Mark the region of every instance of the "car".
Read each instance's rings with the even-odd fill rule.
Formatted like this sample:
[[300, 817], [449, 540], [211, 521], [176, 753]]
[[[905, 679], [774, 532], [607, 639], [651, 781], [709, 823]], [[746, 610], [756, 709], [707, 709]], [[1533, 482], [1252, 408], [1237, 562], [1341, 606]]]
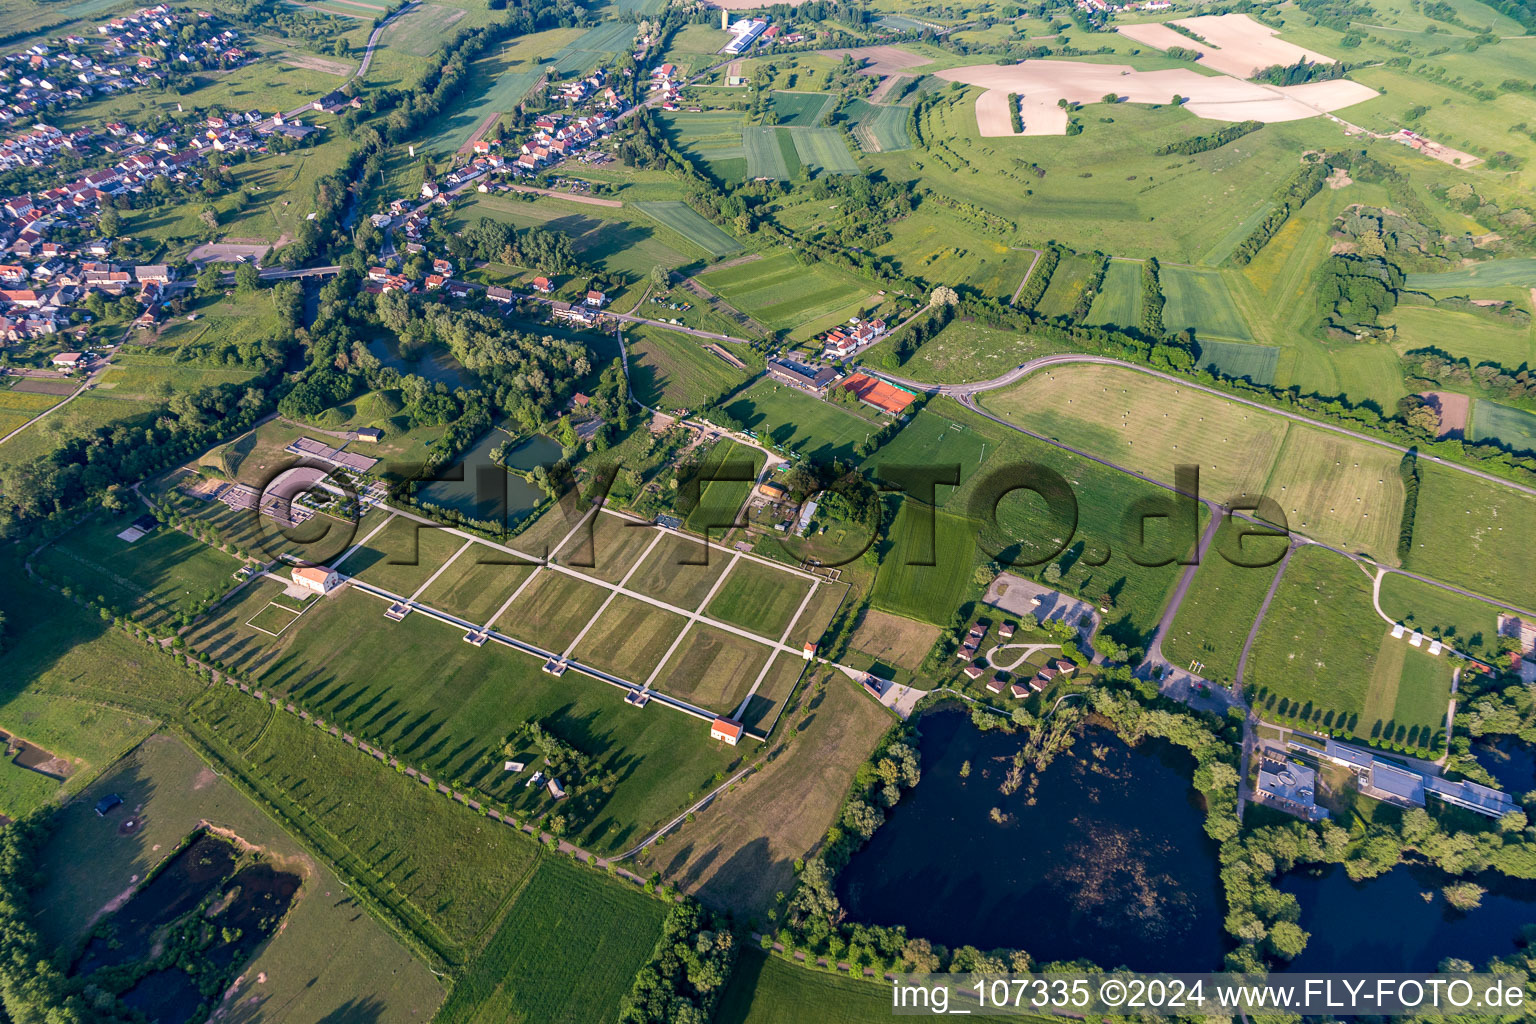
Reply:
[[95, 810], [98, 816], [105, 816], [112, 810], [123, 803], [123, 799], [119, 794], [113, 793], [101, 799], [95, 806]]

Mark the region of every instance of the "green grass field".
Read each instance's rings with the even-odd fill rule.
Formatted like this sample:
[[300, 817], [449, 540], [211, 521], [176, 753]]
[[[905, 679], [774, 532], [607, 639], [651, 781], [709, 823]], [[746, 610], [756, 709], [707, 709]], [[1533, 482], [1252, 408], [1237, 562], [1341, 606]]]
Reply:
[[[569, 235], [579, 256], [603, 270], [625, 274], [632, 281], [643, 281], [657, 264], [671, 269], [701, 258], [703, 249], [694, 254], [690, 243], [647, 215], [631, 216], [622, 210], [572, 203], [557, 199], [542, 198], [534, 202], [481, 197], [457, 210], [452, 221], [459, 228], [476, 223], [481, 216], [522, 228], [537, 226]], [[531, 273], [539, 268], [525, 268]]]
[[708, 548], [694, 539], [678, 535], [666, 538], [652, 550], [627, 584], [627, 589], [652, 596], [680, 607], [696, 610], [729, 562], [729, 554]]
[[662, 224], [672, 229], [717, 259], [739, 252], [742, 248], [741, 244], [685, 203], [680, 201], [635, 202], [635, 207]]
[[[159, 734], [146, 741], [59, 814], [46, 847], [47, 881], [36, 894], [45, 941], [69, 949], [87, 930], [94, 915], [173, 851], [202, 821], [230, 830], [276, 859], [303, 865], [304, 883], [279, 932], [245, 965], [250, 977], [263, 976], [260, 992], [264, 1005], [279, 1005], [295, 1019], [320, 1020], [348, 1015], [363, 993], [377, 1021], [429, 1019], [445, 995], [426, 965], [409, 953], [376, 918], [348, 894], [330, 867], [282, 830], [261, 807], [250, 801], [176, 738]], [[91, 811], [99, 797], [116, 791], [126, 804], [105, 821]], [[473, 819], [459, 808], [457, 827], [434, 839], [450, 845]], [[137, 813], [141, 828], [120, 836], [117, 825], [129, 813]], [[348, 752], [352, 760], [366, 760], [354, 751]], [[259, 712], [256, 701], [240, 698]], [[375, 764], [377, 775], [392, 774]]]
[[790, 626], [811, 588], [811, 584], [803, 578], [752, 560], [740, 559], [734, 566], [705, 611], [710, 617], [748, 630], [758, 635], [778, 640]]
[[1142, 295], [1142, 264], [1124, 260], [1111, 260], [1099, 292], [1085, 321], [1090, 326], [1109, 325], [1134, 328], [1139, 326], [1141, 319]]
[[1274, 346], [1216, 341], [1201, 341], [1199, 365], [1203, 367], [1213, 367], [1219, 374], [1233, 378], [1249, 380], [1256, 384], [1268, 386], [1274, 383], [1281, 350]]
[[[698, 493], [693, 493], [691, 485], [688, 491], [679, 495], [680, 511], [686, 512], [685, 526], [692, 532], [709, 535], [710, 539], [718, 541], [724, 528], [735, 522], [763, 465], [764, 457], [759, 450], [724, 439], [715, 445], [705, 457], [701, 467]], [[690, 502], [696, 502], [690, 509], [685, 506]]]
[[1484, 262], [1454, 270], [1436, 273], [1414, 273], [1406, 275], [1406, 287], [1413, 290], [1472, 290], [1509, 286], [1536, 287], [1536, 257], [1509, 257]]
[[91, 597], [103, 597], [108, 605], [122, 610], [153, 626], [161, 626], [233, 586], [231, 575], [242, 563], [233, 557], [217, 551], [181, 531], [164, 526], [130, 544], [117, 537], [143, 512], [137, 508], [121, 515], [100, 513], [85, 520], [71, 534], [47, 548], [37, 561], [42, 574]]
[[710, 625], [702, 624], [694, 626], [663, 668], [656, 687], [666, 693], [725, 715], [732, 714], [768, 660], [772, 650], [766, 646]]
[[1405, 568], [1528, 608], [1536, 608], [1536, 573], [1532, 573], [1528, 542], [1536, 528], [1536, 498], [1466, 474], [1420, 462], [1423, 467], [1412, 552], [1405, 562]]
[[1094, 258], [1090, 256], [1073, 254], [1064, 256], [1060, 259], [1045, 290], [1035, 308], [1037, 312], [1049, 317], [1064, 317], [1069, 315], [1086, 286], [1094, 264]]
[[743, 129], [742, 143], [746, 159], [746, 175], [751, 178], [769, 178], [788, 181], [799, 168], [799, 162], [789, 129], [770, 126], [750, 126]]
[[1423, 348], [1438, 348], [1454, 357], [1467, 359], [1474, 365], [1491, 360], [1509, 368], [1536, 362], [1536, 334], [1530, 326], [1523, 327], [1477, 314], [1417, 305], [1400, 305], [1381, 319], [1383, 323], [1395, 327], [1397, 336], [1393, 348], [1400, 353]]
[[[876, 477], [895, 483], [896, 471], [882, 471], [882, 467], [918, 466], [951, 469], [961, 485], [967, 482], [983, 467], [990, 448], [994, 447], [990, 428], [975, 429], [970, 417], [949, 416], [950, 409], [924, 408], [892, 439], [866, 460], [862, 468]], [[935, 502], [943, 509], [956, 491], [956, 486], [936, 485]]]
[[808, 319], [840, 309], [870, 292], [870, 286], [823, 263], [803, 265], [789, 249], [782, 249], [765, 255], [763, 259], [700, 275], [699, 281], [737, 309], [753, 317], [771, 329], [789, 329]]
[[1397, 467], [1399, 456], [1387, 449], [1316, 428], [1306, 427], [1217, 396], [1152, 379], [1141, 373], [1111, 367], [1071, 366], [1033, 375], [1011, 389], [986, 394], [984, 406], [1033, 430], [1171, 484], [1176, 464], [1198, 464], [1202, 493], [1220, 500], [1266, 495], [1280, 505], [1290, 527], [1309, 536], [1387, 559], [1394, 555], [1403, 494]]
[[631, 681], [644, 683], [684, 628], [686, 621], [682, 616], [656, 608], [652, 605], [620, 594], [603, 611], [576, 646], [573, 655], [583, 662]]
[[834, 404], [764, 377], [742, 392], [726, 408], [727, 412], [755, 434], [762, 443], [822, 461], [853, 458], [854, 446], [880, 429], [881, 424], [857, 406]]
[[790, 134], [799, 162], [814, 172], [836, 174], [858, 174], [860, 170], [841, 131], [835, 128], [819, 127], [791, 127]]
[[545, 857], [521, 891], [480, 958], [458, 982], [436, 1020], [442, 1024], [488, 1024], [514, 1021], [547, 1024], [610, 1024], [618, 1019], [621, 1000], [628, 992], [637, 971], [647, 962], [660, 933], [666, 907], [660, 900], [644, 895], [626, 883], [607, 878], [592, 869], [555, 856]]
[[1493, 441], [1514, 451], [1527, 452], [1536, 452], [1536, 414], [1480, 398], [1474, 405], [1468, 433], [1471, 439], [1477, 441]]
[[1477, 648], [1492, 648], [1496, 646], [1497, 620], [1501, 610], [1487, 603], [1393, 572], [1382, 579], [1380, 601], [1383, 611], [1394, 619], [1463, 650], [1470, 646]]
[[[211, 621], [190, 638], [306, 708], [453, 784], [471, 787], [526, 814], [546, 809], [548, 802], [503, 774], [499, 749], [508, 734], [524, 722], [540, 720], [564, 739], [590, 754], [598, 767], [625, 767], [622, 779], [610, 794], [591, 793], [561, 805], [572, 822], [571, 836], [604, 853], [619, 848], [684, 804], [733, 756], [707, 743], [707, 734], [680, 714], [636, 716], [611, 686], [571, 675], [558, 680], [541, 672], [538, 659], [493, 644], [479, 649], [462, 642], [462, 631], [415, 613], [398, 624], [385, 620], [381, 601], [346, 590], [325, 600], [279, 638], [258, 645], [247, 638], [238, 607]], [[497, 627], [537, 642], [573, 639], [607, 592], [590, 583], [543, 569], [543, 579], [529, 586]], [[393, 670], [384, 677], [377, 672], [378, 650], [391, 650]], [[587, 602], [569, 590], [572, 586], [592, 592]]]
[[681, 408], [696, 409], [744, 383], [750, 377], [747, 371], [738, 369], [704, 348], [704, 340], [649, 325], [627, 327], [625, 338], [630, 357], [630, 380], [635, 398], [648, 406], [665, 410]]
[[1191, 328], [1199, 340], [1207, 336], [1238, 341], [1253, 341], [1253, 335], [1235, 305], [1221, 275], [1215, 272], [1194, 270], [1186, 267], [1163, 264], [1160, 273], [1161, 286], [1165, 297], [1164, 326], [1173, 333]]
[[781, 91], [771, 92], [770, 107], [777, 116], [777, 124], [787, 126], [813, 126], [817, 124], [824, 110], [835, 102], [835, 97], [829, 94]]
[[[1205, 556], [1163, 642], [1164, 654], [1173, 665], [1186, 668], [1194, 661], [1203, 664], [1196, 674], [1225, 685], [1234, 681], [1241, 652], [1263, 599], [1276, 574], [1274, 566], [1255, 568], [1235, 564], [1219, 553], [1219, 542]], [[1270, 541], [1263, 547], [1251, 541], [1244, 547], [1278, 557], [1284, 552], [1284, 541]]]
[[1443, 730], [1445, 703], [1449, 696], [1450, 668], [1445, 658], [1434, 659], [1440, 671], [1431, 671], [1416, 661], [1428, 653], [1409, 651], [1407, 638], [1392, 639], [1387, 624], [1373, 611], [1371, 579], [1351, 562], [1331, 552], [1311, 547], [1300, 549], [1290, 561], [1255, 641], [1245, 682], [1262, 716], [1330, 730], [1367, 741], [1405, 743], [1411, 747], [1426, 747]]
[[946, 624], [973, 585], [972, 572], [977, 555], [975, 522], [945, 512], [925, 509], [912, 502], [903, 501], [885, 539], [879, 545], [880, 567], [871, 596], [871, 605], [897, 615], [938, 624]]

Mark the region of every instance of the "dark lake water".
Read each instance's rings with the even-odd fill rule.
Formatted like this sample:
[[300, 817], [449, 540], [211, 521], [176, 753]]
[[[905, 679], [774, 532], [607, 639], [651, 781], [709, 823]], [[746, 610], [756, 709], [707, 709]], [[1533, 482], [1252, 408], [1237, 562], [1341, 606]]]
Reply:
[[144, 1014], [152, 1024], [187, 1024], [205, 1002], [193, 978], [178, 967], [149, 973], [121, 996], [122, 1003], [130, 1009]]
[[1536, 883], [1483, 875], [1476, 881], [1488, 889], [1479, 908], [1463, 914], [1448, 905], [1439, 891], [1450, 879], [1444, 873], [1426, 866], [1401, 865], [1384, 875], [1359, 883], [1351, 881], [1342, 868], [1334, 864], [1317, 873], [1295, 872], [1279, 881], [1280, 890], [1295, 894], [1302, 908], [1300, 925], [1312, 934], [1302, 955], [1290, 963], [1290, 970], [1327, 972], [1340, 971], [1434, 971], [1446, 957], [1460, 957], [1481, 968], [1488, 958], [1514, 953], [1522, 927], [1536, 921]]
[[1501, 788], [1510, 793], [1518, 800], [1522, 795], [1536, 788], [1536, 748], [1512, 736], [1493, 736], [1477, 740], [1472, 749], [1478, 761], [1495, 777]]
[[[998, 789], [1024, 737], [977, 730], [963, 713], [945, 711], [925, 716], [921, 723], [922, 782], [889, 813], [889, 819], [839, 876], [839, 895], [854, 920], [885, 925], [905, 924], [909, 934], [952, 946], [1024, 948], [1039, 962], [1087, 958], [1104, 966], [1193, 971], [1218, 970], [1226, 947], [1216, 845], [1203, 832], [1204, 812], [1190, 783], [1194, 759], [1164, 741], [1148, 741], [1132, 749], [1107, 730], [1089, 727], [1042, 775], [1031, 807], [1024, 788], [1006, 797]], [[988, 817], [994, 806], [1008, 816], [1002, 825]], [[972, 769], [968, 779], [959, 775], [967, 759]]]
[[[478, 520], [497, 521], [505, 512], [506, 522], [513, 522], [538, 505], [544, 497], [539, 488], [520, 477], [506, 472], [490, 459], [490, 453], [498, 445], [509, 440], [509, 435], [498, 429], [489, 432], [457, 463], [440, 473], [440, 478], [418, 488], [418, 496], [422, 500]], [[537, 434], [510, 450], [506, 462], [510, 468], [527, 470], [541, 464], [552, 464], [560, 459], [563, 450], [557, 441]], [[461, 475], [462, 480], [448, 479]], [[503, 511], [503, 482], [505, 486]]]
[[441, 345], [432, 345], [416, 353], [413, 358], [407, 358], [400, 350], [398, 339], [390, 336], [372, 339], [367, 345], [368, 351], [379, 359], [382, 364], [392, 368], [404, 375], [414, 374], [435, 383], [443, 382], [451, 389], [461, 386], [473, 387], [479, 384], [477, 375], [466, 369]]

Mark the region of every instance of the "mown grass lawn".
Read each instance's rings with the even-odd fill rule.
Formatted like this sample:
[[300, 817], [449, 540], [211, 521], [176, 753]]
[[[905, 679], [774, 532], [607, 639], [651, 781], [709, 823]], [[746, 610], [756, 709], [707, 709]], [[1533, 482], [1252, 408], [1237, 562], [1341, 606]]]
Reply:
[[820, 461], [852, 458], [856, 446], [881, 428], [883, 422], [858, 406], [837, 404], [765, 378], [740, 393], [725, 409], [764, 443]]
[[872, 605], [895, 614], [938, 624], [946, 624], [973, 584], [972, 575], [977, 554], [975, 522], [944, 512], [922, 508], [911, 502], [903, 501], [884, 541], [880, 544], [880, 567], [871, 597]]
[[710, 617], [738, 626], [776, 641], [790, 625], [811, 587], [810, 582], [799, 576], [742, 557], [738, 560], [706, 609]]
[[[1203, 666], [1197, 674], [1227, 685], [1234, 679], [1242, 649], [1264, 597], [1274, 578], [1275, 566], [1256, 568], [1234, 564], [1222, 555], [1213, 544], [1197, 571], [1169, 632], [1163, 639], [1163, 651], [1170, 662], [1183, 668], [1198, 660]], [[1276, 560], [1283, 554], [1285, 540], [1267, 542]]]

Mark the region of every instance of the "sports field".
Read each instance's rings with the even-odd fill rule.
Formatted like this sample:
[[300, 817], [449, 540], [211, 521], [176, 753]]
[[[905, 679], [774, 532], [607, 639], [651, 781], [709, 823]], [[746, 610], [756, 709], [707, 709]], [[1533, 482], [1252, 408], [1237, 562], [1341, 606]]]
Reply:
[[847, 112], [853, 123], [853, 133], [864, 152], [887, 152], [910, 149], [913, 144], [907, 129], [910, 108], [905, 106], [871, 104], [863, 100], [854, 100], [847, 106]]
[[1098, 294], [1085, 321], [1090, 326], [1109, 325], [1132, 328], [1139, 327], [1141, 320], [1142, 292], [1142, 263], [1124, 260], [1111, 260]]
[[755, 433], [762, 443], [820, 461], [852, 458], [855, 445], [879, 430], [881, 425], [859, 407], [834, 404], [764, 377], [737, 397], [725, 408], [733, 417]]
[[1480, 398], [1474, 405], [1468, 433], [1471, 439], [1477, 441], [1493, 441], [1514, 451], [1527, 452], [1536, 452], [1536, 414]]
[[699, 276], [700, 282], [738, 309], [772, 329], [791, 328], [806, 320], [843, 308], [869, 292], [869, 286], [823, 263], [802, 264], [791, 250], [781, 249], [758, 260]]
[[1165, 327], [1171, 332], [1194, 330], [1197, 340], [1208, 336], [1239, 341], [1254, 341], [1251, 332], [1235, 305], [1220, 272], [1195, 270], [1187, 267], [1162, 264], [1160, 271], [1160, 281], [1165, 300], [1163, 317]]
[[[1276, 572], [1274, 565], [1258, 568], [1236, 565], [1221, 554], [1215, 543], [1200, 565], [1168, 634], [1163, 639], [1163, 651], [1170, 663], [1185, 669], [1198, 662], [1197, 674], [1226, 686], [1235, 679], [1240, 654], [1261, 604]], [[1284, 539], [1259, 544], [1252, 540], [1244, 544], [1245, 561], [1278, 560], [1286, 548]]]
[[1204, 368], [1212, 367], [1221, 375], [1237, 379], [1246, 379], [1260, 385], [1273, 385], [1281, 351], [1275, 346], [1216, 341], [1201, 341], [1198, 365]]
[[630, 359], [630, 382], [636, 399], [648, 406], [665, 410], [680, 408], [695, 409], [745, 382], [749, 377], [749, 371], [738, 369], [704, 348], [704, 340], [651, 325], [640, 325], [625, 329], [624, 336]]
[[1290, 527], [1312, 537], [1388, 560], [1394, 554], [1403, 493], [1397, 467], [1399, 456], [1385, 448], [1293, 422], [1222, 398], [1121, 368], [1085, 365], [1056, 368], [1032, 375], [1015, 387], [985, 395], [984, 406], [1025, 426], [1159, 480], [1172, 483], [1177, 464], [1199, 465], [1201, 493], [1219, 500], [1266, 495], [1280, 505]]
[[836, 174], [857, 174], [860, 170], [840, 130], [824, 127], [794, 127], [789, 130], [800, 163], [816, 172]]
[[[990, 448], [990, 431], [974, 430], [969, 418], [948, 415], [949, 409], [940, 410], [930, 407], [922, 410], [890, 441], [884, 445], [864, 463], [862, 469], [889, 483], [897, 483], [901, 466], [931, 467], [953, 473], [959, 484], [967, 483], [982, 467]], [[936, 486], [934, 500], [939, 507], [946, 507], [957, 487], [941, 484]]]
[[1433, 666], [1419, 663], [1428, 653], [1408, 652], [1408, 638], [1391, 639], [1389, 626], [1373, 611], [1371, 578], [1344, 557], [1315, 547], [1304, 547], [1292, 557], [1261, 627], [1248, 664], [1247, 687], [1263, 717], [1333, 730], [1369, 742], [1424, 747], [1442, 730], [1450, 680], [1450, 664], [1443, 656]]
[[977, 556], [976, 539], [977, 527], [974, 522], [945, 512], [923, 508], [904, 500], [885, 538], [879, 544], [880, 566], [870, 601], [874, 607], [909, 618], [937, 624], [947, 624], [966, 594], [975, 586], [971, 573]]
[[742, 245], [685, 203], [680, 201], [635, 202], [635, 207], [662, 224], [675, 231], [717, 259], [741, 251]]

